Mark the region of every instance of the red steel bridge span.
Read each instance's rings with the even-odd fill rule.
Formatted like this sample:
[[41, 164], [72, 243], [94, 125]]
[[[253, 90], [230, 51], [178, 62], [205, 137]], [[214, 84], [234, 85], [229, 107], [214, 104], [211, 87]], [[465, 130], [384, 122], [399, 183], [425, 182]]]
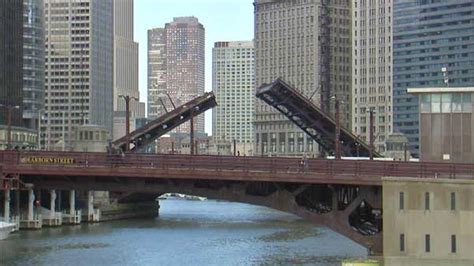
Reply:
[[369, 248], [374, 252], [382, 252], [381, 224], [382, 193], [381, 177], [388, 176], [400, 177], [453, 178], [474, 179], [474, 164], [466, 164], [384, 161], [307, 159], [302, 164], [300, 159], [293, 158], [158, 154], [132, 154], [119, 155], [103, 153], [55, 152], [12, 151], [0, 151], [0, 169], [3, 185], [0, 189], [19, 187], [23, 184], [33, 184], [36, 189], [79, 190], [103, 190], [121, 193], [128, 193], [153, 198], [168, 192], [183, 193], [265, 206], [295, 214], [321, 225], [326, 226]]

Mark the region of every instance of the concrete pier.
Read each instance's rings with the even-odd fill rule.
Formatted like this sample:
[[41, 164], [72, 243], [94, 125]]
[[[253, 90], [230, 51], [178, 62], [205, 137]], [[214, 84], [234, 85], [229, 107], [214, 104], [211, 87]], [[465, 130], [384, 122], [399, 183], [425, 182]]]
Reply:
[[69, 193], [69, 210], [64, 211], [63, 214], [63, 223], [66, 224], [79, 224], [81, 223], [81, 219], [82, 213], [80, 210], [76, 210], [75, 207], [75, 200], [76, 195], [75, 190], [71, 190]]
[[98, 222], [100, 221], [101, 213], [99, 209], [94, 209], [94, 192], [92, 191], [88, 191], [87, 194], [87, 221], [90, 222]]
[[55, 190], [50, 190], [50, 210], [44, 209], [42, 209], [43, 221], [43, 225], [48, 226], [58, 226], [62, 224], [62, 213], [58, 212], [56, 212], [56, 199], [57, 195]]
[[5, 191], [4, 189], [4, 216], [3, 218], [6, 223], [10, 222], [10, 189], [6, 189]]
[[41, 229], [42, 225], [42, 218], [40, 214], [39, 214], [37, 209], [36, 214], [35, 213], [35, 209], [34, 205], [35, 201], [35, 194], [32, 188], [31, 187], [28, 191], [28, 206], [27, 213], [26, 217], [22, 216], [21, 215], [20, 222], [20, 229]]

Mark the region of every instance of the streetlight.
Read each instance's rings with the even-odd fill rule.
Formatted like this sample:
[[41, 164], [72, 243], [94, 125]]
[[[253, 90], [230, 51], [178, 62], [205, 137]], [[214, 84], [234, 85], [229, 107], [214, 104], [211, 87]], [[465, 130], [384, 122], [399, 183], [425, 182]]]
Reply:
[[130, 131], [130, 100], [134, 99], [132, 100], [138, 101], [139, 99], [135, 97], [127, 95], [119, 95], [118, 97], [124, 99], [126, 104], [126, 135], [128, 139], [125, 147], [126, 151], [129, 151], [130, 149], [130, 135], [129, 137]]
[[38, 136], [37, 144], [38, 146], [38, 150], [41, 150], [41, 125], [43, 117], [41, 114], [45, 111], [42, 109], [38, 109], [38, 129], [37, 127], [38, 134], [37, 132]]
[[335, 159], [341, 159], [341, 154], [340, 135], [340, 102], [337, 98], [337, 95], [335, 95], [330, 98], [335, 100], [335, 146]]
[[370, 109], [366, 111], [369, 113], [369, 139], [370, 147], [369, 154], [370, 160], [373, 160], [374, 146], [374, 116], [375, 110], [371, 108], [368, 108]]
[[62, 151], [65, 151], [65, 128], [66, 120], [65, 122], [66, 111], [62, 111]]
[[11, 122], [12, 110], [15, 109], [20, 109], [20, 106], [18, 105], [12, 106], [14, 105], [8, 105], [0, 104], [0, 107], [3, 107], [7, 109], [7, 138], [8, 136], [7, 145], [7, 149], [11, 148]]

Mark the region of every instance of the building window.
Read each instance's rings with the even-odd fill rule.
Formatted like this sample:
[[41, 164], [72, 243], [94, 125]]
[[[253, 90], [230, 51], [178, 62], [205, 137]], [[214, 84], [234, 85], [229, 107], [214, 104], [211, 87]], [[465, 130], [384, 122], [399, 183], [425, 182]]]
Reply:
[[404, 234], [400, 234], [400, 252], [404, 252], [405, 250], [405, 238]]
[[430, 210], [430, 194], [429, 192], [425, 192], [425, 210]]
[[456, 235], [451, 235], [451, 253], [456, 253]]
[[400, 210], [404, 210], [404, 192], [400, 192], [399, 195], [399, 208]]
[[456, 208], [456, 197], [455, 192], [451, 192], [451, 210], [455, 210]]
[[430, 236], [431, 235], [427, 234], [425, 236], [425, 252], [430, 252]]

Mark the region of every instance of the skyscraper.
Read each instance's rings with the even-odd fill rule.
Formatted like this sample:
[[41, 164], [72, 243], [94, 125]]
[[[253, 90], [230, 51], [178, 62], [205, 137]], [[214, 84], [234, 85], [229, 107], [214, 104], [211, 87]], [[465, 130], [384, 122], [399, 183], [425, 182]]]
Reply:
[[[134, 24], [134, 0], [114, 0], [114, 90], [113, 100], [114, 108], [114, 130], [113, 139], [121, 138], [125, 133], [125, 127], [122, 122], [125, 120], [126, 110], [125, 101], [121, 95], [133, 97], [135, 99], [139, 99], [138, 78], [138, 43], [134, 42], [133, 26]], [[130, 114], [131, 118], [139, 116], [144, 117], [143, 111], [140, 110], [141, 106], [138, 100], [130, 100]], [[135, 127], [131, 127], [132, 131]]]
[[[149, 48], [148, 58], [149, 56], [148, 79], [149, 109], [151, 115], [158, 115], [164, 110], [157, 107], [161, 104], [158, 98], [164, 93], [168, 94], [176, 106], [183, 104], [192, 99], [204, 93], [204, 51], [205, 31], [203, 25], [194, 17], [177, 17], [171, 22], [166, 24], [164, 29], [153, 29], [149, 31], [148, 50]], [[200, 116], [195, 119], [195, 131], [204, 132], [204, 117]], [[189, 123], [185, 123], [175, 130], [177, 132], [189, 132]], [[162, 101], [166, 104], [168, 110], [172, 110], [172, 106], [166, 98]], [[164, 51], [165, 56], [161, 55]]]
[[148, 105], [148, 117], [152, 119], [159, 117], [165, 113], [165, 107], [161, 104], [166, 102], [167, 98], [166, 91], [166, 74], [167, 70], [166, 57], [166, 33], [164, 28], [156, 28], [148, 30]]
[[7, 125], [8, 109], [15, 106], [20, 107], [11, 109], [12, 118], [11, 123], [12, 126], [23, 126], [22, 112], [23, 108], [23, 44], [23, 2], [15, 0], [0, 1], [0, 104], [4, 106], [0, 106], [0, 125]]
[[[134, 42], [133, 26], [134, 24], [134, 0], [114, 0], [114, 111], [121, 111], [125, 110], [125, 101], [117, 96], [122, 95], [127, 95], [139, 98], [138, 81], [138, 43]], [[132, 106], [137, 106], [139, 103], [131, 103]]]
[[253, 41], [234, 41], [232, 42], [216, 42], [213, 49], [212, 64], [212, 88], [219, 105], [213, 109], [212, 134], [216, 140], [224, 140], [231, 141], [235, 140], [238, 147], [238, 151], [243, 154], [247, 154], [253, 147], [253, 117], [254, 93], [255, 84], [254, 79], [254, 50]]
[[44, 127], [47, 147], [60, 141], [64, 141], [67, 149], [71, 140], [73, 128], [83, 124], [92, 124], [105, 127], [112, 133], [113, 111], [113, 66], [114, 52], [113, 45], [114, 41], [113, 0], [45, 0], [46, 44], [45, 101], [46, 124]]
[[[280, 77], [297, 89], [328, 113], [333, 113], [334, 102], [330, 100], [335, 96], [344, 102], [341, 105], [341, 121], [343, 125], [350, 126], [351, 78], [350, 5], [345, 1], [324, 1], [308, 0], [304, 1], [254, 0], [255, 42], [255, 79], [257, 87]], [[271, 107], [260, 101], [256, 101], [255, 108], [255, 154], [273, 154], [295, 156], [299, 156], [305, 153], [318, 153], [314, 141]]]
[[23, 117], [26, 127], [33, 129], [38, 129], [38, 119], [41, 119], [44, 106], [44, 84], [45, 80], [44, 73], [45, 69], [44, 36], [44, 23], [43, 0], [23, 0], [23, 89]]
[[369, 115], [366, 113], [371, 110], [374, 112], [374, 139], [375, 149], [380, 152], [385, 152], [385, 141], [393, 130], [392, 109], [392, 1], [388, 0], [376, 1], [355, 0], [351, 1], [353, 5], [352, 10], [352, 39], [353, 47], [352, 59], [353, 63], [352, 90], [352, 131], [368, 142], [369, 142], [370, 126]]
[[[413, 0], [394, 0], [394, 39], [393, 43], [394, 71], [394, 130], [405, 134], [409, 139], [411, 151], [415, 156], [419, 156], [419, 135], [418, 96], [411, 94], [407, 94], [407, 88], [436, 87], [446, 86], [455, 87], [474, 87], [474, 4], [472, 0], [417, 1]], [[441, 68], [446, 68], [444, 74]]]

